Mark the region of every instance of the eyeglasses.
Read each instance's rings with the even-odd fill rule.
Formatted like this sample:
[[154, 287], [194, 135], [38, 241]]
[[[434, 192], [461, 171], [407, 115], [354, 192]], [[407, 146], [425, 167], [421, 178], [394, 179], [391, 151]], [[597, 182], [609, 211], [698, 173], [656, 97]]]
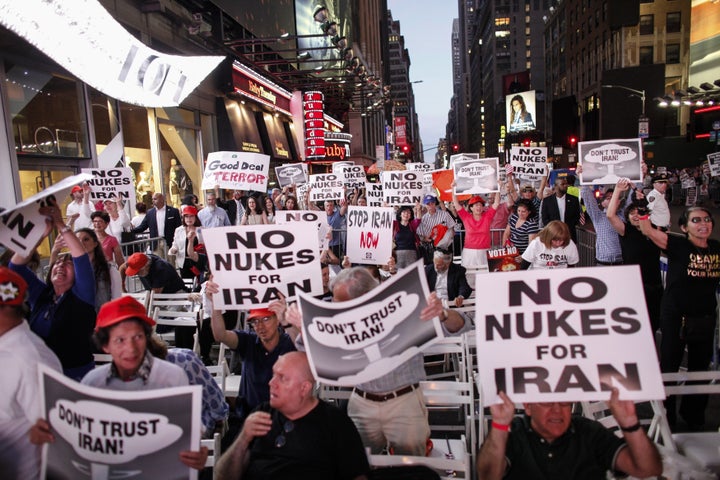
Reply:
[[266, 316], [268, 317], [256, 318], [248, 321], [248, 322], [251, 326], [255, 327], [260, 323], [265, 324], [270, 321], [273, 317], [271, 316]]
[[712, 223], [712, 218], [708, 216], [704, 216], [706, 217], [694, 217], [690, 218], [690, 222], [694, 223], [696, 224], [701, 222], [706, 223]]
[[531, 188], [525, 188], [521, 191], [523, 191], [523, 193], [533, 192], [535, 191]]
[[291, 420], [287, 420], [283, 425], [283, 431], [277, 436], [275, 440], [275, 444], [276, 448], [282, 448], [286, 443], [286, 439], [285, 435], [293, 431], [294, 429], [294, 424]]

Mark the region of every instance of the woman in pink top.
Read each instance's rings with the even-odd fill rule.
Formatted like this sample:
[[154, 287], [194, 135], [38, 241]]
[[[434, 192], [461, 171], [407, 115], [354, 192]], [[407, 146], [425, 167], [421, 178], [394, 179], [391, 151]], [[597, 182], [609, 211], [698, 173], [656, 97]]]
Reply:
[[115, 237], [107, 233], [106, 230], [110, 222], [110, 217], [108, 213], [104, 211], [96, 211], [91, 214], [91, 218], [94, 230], [100, 242], [104, 254], [108, 262], [114, 262], [118, 265], [122, 265], [125, 261], [119, 242]]
[[468, 202], [469, 212], [463, 208], [458, 199], [455, 190], [456, 181], [452, 182], [452, 199], [457, 212], [463, 223], [465, 231], [465, 238], [462, 253], [462, 266], [468, 270], [468, 283], [474, 288], [474, 275], [478, 269], [487, 271], [487, 259], [486, 252], [491, 246], [490, 226], [499, 205], [500, 198], [499, 192], [495, 192], [494, 203], [486, 208], [484, 199], [479, 196], [472, 196]]

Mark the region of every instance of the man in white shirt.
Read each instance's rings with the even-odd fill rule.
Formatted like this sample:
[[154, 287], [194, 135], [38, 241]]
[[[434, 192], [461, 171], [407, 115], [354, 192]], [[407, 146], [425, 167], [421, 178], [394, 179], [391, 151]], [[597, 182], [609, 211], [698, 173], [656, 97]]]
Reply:
[[210, 228], [233, 225], [230, 220], [226, 211], [217, 205], [217, 194], [213, 191], [208, 191], [206, 194], [206, 206], [198, 212], [198, 217], [204, 228]]
[[74, 220], [72, 224], [75, 231], [81, 228], [92, 228], [92, 222], [90, 218], [93, 209], [90, 207], [89, 198], [90, 189], [87, 186], [87, 194], [86, 196], [83, 187], [79, 186], [74, 186], [71, 191], [71, 195], [73, 199], [68, 205], [66, 211], [66, 221], [69, 225]]
[[653, 185], [653, 190], [647, 195], [648, 207], [650, 214], [651, 223], [663, 231], [667, 231], [670, 225], [671, 220], [669, 207], [665, 195], [669, 185], [669, 179], [667, 173], [659, 173], [652, 177]]
[[40, 472], [40, 447], [31, 444], [29, 434], [31, 428], [41, 415], [40, 390], [37, 371], [39, 364], [44, 364], [57, 371], [62, 371], [60, 362], [53, 352], [48, 348], [42, 339], [32, 332], [23, 317], [23, 304], [27, 287], [26, 282], [16, 273], [4, 267], [0, 267], [0, 361], [3, 366], [3, 374], [0, 380], [0, 477], [11, 479], [38, 479]]

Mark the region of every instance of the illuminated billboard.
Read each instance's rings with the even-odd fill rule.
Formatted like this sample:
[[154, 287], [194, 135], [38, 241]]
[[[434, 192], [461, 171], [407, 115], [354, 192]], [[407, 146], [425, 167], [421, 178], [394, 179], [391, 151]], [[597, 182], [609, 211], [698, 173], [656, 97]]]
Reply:
[[535, 90], [506, 95], [506, 118], [507, 130], [511, 133], [535, 130], [536, 126], [534, 121], [534, 117], [536, 112]]

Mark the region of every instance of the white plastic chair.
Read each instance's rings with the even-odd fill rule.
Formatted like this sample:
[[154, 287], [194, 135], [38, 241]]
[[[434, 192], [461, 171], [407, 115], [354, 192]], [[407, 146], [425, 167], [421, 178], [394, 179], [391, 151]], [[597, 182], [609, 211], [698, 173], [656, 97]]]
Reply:
[[[213, 468], [215, 465], [221, 454], [221, 436], [219, 433], [215, 433], [212, 439], [201, 439], [201, 446], [204, 446], [208, 448], [208, 456], [205, 465], [206, 468]], [[214, 469], [213, 474], [214, 479], [218, 478], [218, 477]]]

